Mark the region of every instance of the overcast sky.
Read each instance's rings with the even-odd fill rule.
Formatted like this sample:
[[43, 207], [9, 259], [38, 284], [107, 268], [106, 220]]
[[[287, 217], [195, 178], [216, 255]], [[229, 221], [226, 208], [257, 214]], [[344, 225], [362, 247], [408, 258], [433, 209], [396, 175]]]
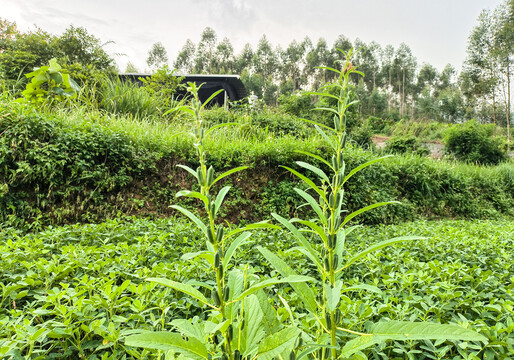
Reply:
[[0, 17], [16, 22], [22, 30], [33, 29], [35, 25], [53, 34], [60, 34], [70, 25], [84, 27], [103, 42], [114, 41], [104, 48], [111, 54], [125, 54], [114, 56], [122, 72], [129, 60], [141, 71], [148, 67], [146, 63], [147, 54], [154, 42], [161, 42], [167, 50], [171, 65], [188, 37], [197, 45], [203, 28], [210, 26], [215, 30], [219, 41], [226, 35], [231, 41], [237, 54], [248, 41], [254, 48], [264, 33], [273, 44], [285, 47], [293, 40], [301, 40], [308, 35], [315, 44], [319, 37], [325, 38], [330, 46], [341, 33], [353, 41], [358, 38], [365, 42], [375, 41], [383, 46], [390, 44], [396, 47], [403, 42], [410, 46], [419, 64], [427, 62], [441, 69], [449, 62], [459, 70], [465, 57], [467, 39], [482, 9], [493, 9], [505, 1], [498, 0], [257, 0], [144, 0], [0, 0]]

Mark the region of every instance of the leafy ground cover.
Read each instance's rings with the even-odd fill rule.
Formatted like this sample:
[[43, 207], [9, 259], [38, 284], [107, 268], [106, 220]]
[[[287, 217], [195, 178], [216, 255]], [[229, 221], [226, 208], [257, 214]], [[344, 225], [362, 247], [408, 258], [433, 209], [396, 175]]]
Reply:
[[[201, 235], [189, 224], [172, 220], [153, 221], [131, 218], [109, 221], [96, 225], [74, 225], [47, 229], [41, 232], [26, 234], [12, 228], [2, 231], [0, 243], [0, 282], [2, 289], [0, 301], [0, 358], [49, 358], [120, 359], [125, 358], [148, 359], [157, 358], [158, 354], [125, 346], [124, 339], [138, 329], [159, 330], [173, 328], [173, 319], [203, 317], [203, 309], [196, 300], [173, 290], [143, 281], [148, 277], [163, 277], [195, 285], [195, 281], [209, 279], [210, 275], [197, 263], [181, 259], [182, 254], [200, 248]], [[383, 239], [412, 234], [428, 237], [423, 241], [405, 243], [368, 255], [365, 262], [352, 268], [343, 278], [348, 285], [361, 282], [378, 287], [382, 292], [362, 292], [342, 301], [340, 305], [344, 327], [356, 331], [364, 331], [368, 323], [379, 319], [429, 321], [456, 324], [476, 330], [488, 338], [489, 344], [483, 349], [478, 343], [449, 341], [395, 342], [376, 346], [364, 354], [371, 359], [508, 359], [514, 356], [513, 284], [514, 276], [512, 248], [514, 244], [514, 223], [505, 221], [449, 221], [433, 222], [422, 221], [391, 226], [362, 227], [348, 237], [348, 252], [353, 253]], [[237, 254], [237, 262], [251, 284], [254, 275], [265, 276], [276, 275], [253, 245], [265, 246], [297, 267], [297, 271], [303, 275], [312, 275], [313, 270], [302, 256], [290, 251], [294, 241], [283, 231], [258, 232], [252, 238], [253, 243]], [[279, 303], [271, 304], [278, 309], [276, 321], [284, 323], [294, 321], [304, 328], [309, 328], [309, 320], [301, 311], [300, 301], [288, 284], [266, 290], [280, 294], [289, 304], [289, 310]]]

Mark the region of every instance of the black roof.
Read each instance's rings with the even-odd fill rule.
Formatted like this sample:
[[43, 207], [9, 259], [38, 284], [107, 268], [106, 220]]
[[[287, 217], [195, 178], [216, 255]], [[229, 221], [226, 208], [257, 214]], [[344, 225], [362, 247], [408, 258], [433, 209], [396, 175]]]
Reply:
[[[223, 89], [230, 100], [231, 101], [237, 101], [246, 97], [247, 93], [243, 84], [238, 75], [222, 75], [198, 74], [178, 75], [177, 73], [176, 77], [184, 77], [183, 83], [193, 82], [197, 85], [203, 84], [199, 92], [199, 97], [202, 102], [206, 100], [209, 96], [218, 90]], [[137, 73], [126, 73], [122, 74], [119, 74], [120, 79], [125, 80], [129, 80], [136, 83], [140, 83], [139, 78], [146, 78], [151, 76], [151, 74]], [[220, 104], [224, 104], [224, 94], [220, 93], [214, 101]], [[178, 95], [185, 95], [186, 91], [178, 91]]]

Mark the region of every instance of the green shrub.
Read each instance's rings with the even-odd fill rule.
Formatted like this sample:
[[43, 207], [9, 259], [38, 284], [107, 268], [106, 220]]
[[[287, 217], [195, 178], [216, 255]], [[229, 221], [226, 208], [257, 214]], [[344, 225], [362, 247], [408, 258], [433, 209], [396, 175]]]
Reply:
[[297, 117], [304, 118], [310, 118], [312, 115], [312, 110], [314, 107], [313, 103], [312, 96], [307, 93], [295, 93], [291, 95], [280, 95], [278, 99], [279, 107], [282, 111], [288, 114], [293, 115]]
[[422, 156], [427, 156], [430, 152], [427, 148], [422, 146], [417, 138], [411, 135], [412, 136], [394, 137], [390, 138], [386, 143], [385, 151], [390, 153], [399, 154], [413, 153]]
[[491, 137], [494, 127], [481, 125], [474, 119], [463, 124], [456, 125], [448, 130], [445, 141], [447, 152], [459, 160], [467, 162], [488, 165], [495, 165], [506, 160], [506, 153], [504, 148], [500, 139]]

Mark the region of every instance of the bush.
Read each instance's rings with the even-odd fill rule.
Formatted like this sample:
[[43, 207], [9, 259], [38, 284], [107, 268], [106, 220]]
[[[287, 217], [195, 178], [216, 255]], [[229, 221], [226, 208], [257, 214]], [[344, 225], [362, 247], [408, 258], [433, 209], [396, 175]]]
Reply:
[[492, 131], [494, 131], [494, 127], [481, 125], [474, 119], [463, 124], [456, 125], [448, 130], [445, 141], [446, 147], [446, 151], [457, 159], [463, 161], [470, 163], [474, 163], [488, 165], [496, 165], [506, 160], [506, 153], [501, 140], [497, 138], [492, 138]]
[[423, 147], [417, 138], [413, 136], [404, 136], [402, 137], [393, 137], [386, 142], [385, 151], [391, 153], [400, 154], [413, 153], [422, 156], [426, 156], [431, 152], [425, 147]]
[[308, 118], [312, 115], [312, 110], [314, 107], [313, 103], [312, 98], [309, 94], [305, 93], [297, 93], [290, 95], [283, 95], [279, 96], [278, 101], [280, 109], [284, 112], [288, 114], [303, 118]]

